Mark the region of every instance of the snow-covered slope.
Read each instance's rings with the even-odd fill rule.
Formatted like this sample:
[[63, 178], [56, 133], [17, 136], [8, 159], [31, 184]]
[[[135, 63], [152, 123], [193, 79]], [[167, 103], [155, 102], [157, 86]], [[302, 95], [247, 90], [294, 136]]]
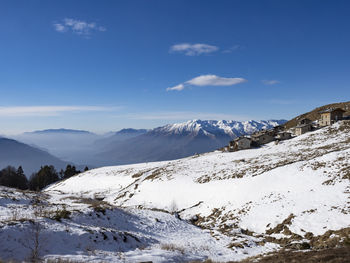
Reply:
[[[349, 195], [349, 174], [346, 168], [350, 166], [350, 123], [339, 123], [331, 127], [308, 133], [287, 141], [283, 141], [277, 145], [273, 142], [258, 149], [252, 149], [231, 153], [213, 152], [172, 161], [101, 168], [93, 170], [52, 186], [47, 191], [59, 190], [66, 193], [77, 194], [87, 192], [86, 196], [102, 195], [107, 202], [121, 206], [140, 206], [168, 210], [175, 204], [182, 217], [188, 219], [196, 215], [203, 217], [210, 224], [220, 225], [228, 223], [232, 225], [262, 234], [268, 229], [276, 225], [291, 214], [296, 216], [291, 227], [294, 233], [301, 235], [303, 231], [321, 235], [329, 229], [340, 228], [350, 222], [350, 214], [342, 211], [350, 212], [347, 202]], [[218, 208], [221, 216], [212, 216]]]
[[[331, 126], [277, 144], [273, 142], [260, 148], [229, 153], [213, 152], [177, 160], [100, 168], [83, 173], [49, 187], [45, 191], [46, 209], [54, 211], [63, 207], [72, 212], [71, 219], [63, 219], [59, 222], [52, 220], [50, 214], [34, 219], [40, 221], [57, 245], [42, 253], [47, 257], [57, 257], [64, 254], [71, 259], [133, 262], [140, 261], [168, 262], [211, 259], [217, 261], [239, 260], [251, 256], [282, 248], [296, 249], [333, 247], [348, 242], [350, 234], [350, 122], [340, 122]], [[29, 204], [30, 194], [16, 195], [13, 202], [11, 194], [1, 198], [0, 214], [1, 218], [0, 247], [7, 246], [6, 251], [1, 253], [0, 257], [9, 258], [9, 254], [16, 255], [30, 225], [27, 221], [10, 219], [11, 215], [23, 206], [29, 213], [35, 203]], [[122, 240], [127, 233], [134, 237], [122, 243], [113, 244], [113, 239]], [[12, 222], [17, 222], [17, 228]]]
[[[31, 192], [20, 192], [10, 188], [0, 187], [0, 259], [9, 260], [24, 260], [28, 262], [39, 262], [38, 259], [64, 259], [68, 262], [142, 262], [146, 261], [161, 262], [179, 262], [203, 259], [216, 256], [227, 259], [237, 256], [235, 252], [225, 246], [227, 241], [218, 241], [207, 232], [173, 216], [165, 212], [140, 209], [120, 209], [94, 199], [83, 198], [76, 196], [49, 194], [39, 194]], [[237, 257], [243, 258], [245, 256], [242, 251]], [[255, 253], [259, 253], [262, 249], [255, 249]], [[265, 246], [267, 250], [274, 247]]]

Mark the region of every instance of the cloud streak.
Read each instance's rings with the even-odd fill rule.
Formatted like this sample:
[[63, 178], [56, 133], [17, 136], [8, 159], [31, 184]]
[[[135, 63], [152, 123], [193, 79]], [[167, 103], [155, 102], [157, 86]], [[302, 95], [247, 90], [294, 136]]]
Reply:
[[222, 51], [222, 53], [231, 53], [237, 50], [243, 48], [239, 45], [235, 45], [227, 49]]
[[82, 35], [89, 35], [94, 31], [98, 31], [102, 32], [106, 31], [106, 28], [102, 26], [98, 26], [95, 22], [88, 22], [71, 18], [65, 18], [59, 23], [54, 23], [53, 25], [55, 30], [60, 33], [69, 32], [69, 31], [75, 34]]
[[92, 112], [113, 111], [118, 110], [122, 107], [111, 107], [89, 106], [8, 106], [6, 107], [0, 107], [0, 117], [12, 117], [35, 116], [40, 116], [44, 117], [51, 116], [58, 116], [64, 113]]
[[277, 80], [262, 80], [262, 83], [266, 85], [273, 85], [278, 84], [281, 82]]
[[216, 46], [200, 43], [193, 44], [187, 43], [179, 43], [181, 44], [177, 44], [170, 47], [170, 52], [173, 53], [182, 53], [186, 55], [187, 56], [197, 56], [205, 54], [207, 54], [218, 51], [220, 49]]
[[209, 74], [207, 75], [201, 75], [185, 82], [172, 87], [168, 87], [165, 91], [180, 91], [186, 88], [186, 87], [195, 86], [232, 86], [241, 83], [246, 82], [246, 79], [242, 78], [228, 78], [216, 76], [216, 75]]

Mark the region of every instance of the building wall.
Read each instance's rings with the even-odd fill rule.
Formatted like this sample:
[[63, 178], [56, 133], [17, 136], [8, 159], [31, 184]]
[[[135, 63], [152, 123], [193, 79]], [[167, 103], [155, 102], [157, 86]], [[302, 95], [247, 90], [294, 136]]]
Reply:
[[260, 136], [258, 140], [258, 143], [261, 144], [265, 144], [270, 142], [274, 140], [275, 139], [271, 136], [267, 134], [264, 134]]
[[237, 141], [237, 145], [238, 149], [249, 149], [251, 144], [251, 141], [248, 139], [242, 139]]
[[311, 131], [311, 127], [313, 126], [310, 125], [306, 125], [301, 127], [296, 127], [295, 132], [296, 136], [297, 134], [298, 136], [303, 134], [309, 131]]
[[319, 126], [326, 126], [331, 125], [331, 113], [324, 113], [322, 114], [321, 115], [321, 120], [319, 124], [321, 125]]
[[338, 111], [334, 111], [336, 112], [332, 112], [331, 116], [331, 120], [336, 120], [334, 121], [339, 120], [343, 117], [343, 113]]
[[299, 136], [300, 135], [302, 134], [302, 128], [299, 127], [295, 129], [295, 135]]
[[291, 134], [287, 132], [282, 132], [277, 135], [277, 139], [282, 140], [290, 139], [291, 138]]
[[321, 114], [320, 126], [327, 126], [333, 124], [335, 121], [340, 120], [341, 120], [343, 116], [343, 112], [339, 111], [335, 111], [330, 113], [325, 113]]

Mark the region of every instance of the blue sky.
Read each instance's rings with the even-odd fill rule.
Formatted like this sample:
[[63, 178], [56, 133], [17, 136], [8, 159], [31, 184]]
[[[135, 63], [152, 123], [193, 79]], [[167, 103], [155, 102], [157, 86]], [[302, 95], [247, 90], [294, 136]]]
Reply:
[[0, 5], [0, 109], [1, 133], [6, 134], [48, 128], [73, 128], [103, 132], [127, 127], [148, 128], [189, 119], [233, 119], [237, 120], [290, 118], [324, 104], [349, 100], [350, 8], [350, 1], [268, 1], [264, 0], [250, 1], [151, 1], [26, 1], [1, 0]]

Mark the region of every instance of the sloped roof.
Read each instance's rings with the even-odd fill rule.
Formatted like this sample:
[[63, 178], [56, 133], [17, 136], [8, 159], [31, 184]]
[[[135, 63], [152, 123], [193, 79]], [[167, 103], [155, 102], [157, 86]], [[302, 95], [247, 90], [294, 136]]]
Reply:
[[344, 112], [346, 111], [341, 108], [329, 108], [324, 110], [323, 110], [319, 112], [320, 114], [325, 113], [330, 113], [336, 111], [340, 111]]
[[234, 141], [238, 141], [242, 139], [252, 140], [250, 138], [243, 136], [240, 137], [236, 138], [235, 137]]

